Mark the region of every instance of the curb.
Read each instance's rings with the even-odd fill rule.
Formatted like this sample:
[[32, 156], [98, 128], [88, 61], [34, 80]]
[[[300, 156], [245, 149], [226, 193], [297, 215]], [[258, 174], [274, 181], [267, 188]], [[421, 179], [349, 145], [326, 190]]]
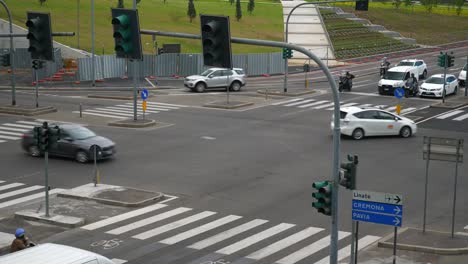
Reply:
[[57, 112], [57, 108], [49, 106], [45, 107], [33, 108], [20, 108], [12, 106], [7, 106], [9, 107], [0, 107], [0, 113], [10, 114], [14, 115], [33, 116], [45, 114], [55, 112]]
[[135, 122], [132, 120], [123, 120], [111, 122], [108, 123], [109, 126], [121, 127], [128, 128], [144, 128], [154, 126], [156, 125], [156, 121], [154, 120], [150, 120], [146, 119], [145, 122]]
[[254, 105], [254, 103], [252, 102], [235, 102], [228, 104], [224, 103], [226, 102], [221, 103], [215, 102], [211, 102], [213, 103], [204, 104], [203, 107], [215, 108], [226, 109], [233, 109], [242, 108], [242, 107]]
[[[97, 91], [101, 92], [102, 91], [133, 91], [133, 87], [104, 87], [100, 88], [96, 87], [92, 88], [55, 88], [39, 87], [40, 91]], [[148, 87], [145, 89], [152, 91], [163, 90], [176, 89], [180, 89], [180, 87], [166, 86], [161, 86], [159, 87]], [[35, 87], [16, 87], [15, 89], [19, 91], [35, 91]], [[0, 87], [0, 91], [1, 90], [11, 91], [11, 87]]]
[[[88, 98], [105, 99], [122, 100], [133, 100], [133, 96], [132, 95], [128, 96], [109, 95], [100, 95], [88, 94], [87, 96]], [[153, 95], [149, 95], [148, 98], [154, 97], [153, 96]]]
[[[143, 200], [142, 201], [133, 203], [125, 202], [114, 200], [100, 198], [90, 197], [80, 196], [64, 193], [58, 193], [57, 196], [59, 197], [75, 199], [82, 200], [90, 200], [105, 204], [117, 206], [130, 207], [138, 207], [143, 206], [154, 203], [155, 202], [163, 200], [165, 197], [163, 193], [157, 192], [157, 195], [153, 197]], [[145, 190], [137, 189], [133, 189], [136, 190], [144, 191]]]
[[52, 215], [48, 218], [47, 219], [44, 215], [43, 217], [38, 216], [28, 215], [27, 212], [16, 212], [14, 216], [16, 218], [35, 221], [67, 228], [73, 228], [81, 226], [85, 224], [85, 218], [71, 217], [75, 219], [76, 220], [72, 223], [66, 223], [60, 220], [59, 218], [64, 216], [58, 215]]
[[292, 97], [305, 95], [310, 94], [312, 94], [316, 92], [315, 90], [298, 92], [291, 92], [285, 93], [282, 91], [271, 91], [265, 92], [265, 90], [257, 90], [257, 93], [261, 94], [265, 94], [269, 95], [278, 96]]

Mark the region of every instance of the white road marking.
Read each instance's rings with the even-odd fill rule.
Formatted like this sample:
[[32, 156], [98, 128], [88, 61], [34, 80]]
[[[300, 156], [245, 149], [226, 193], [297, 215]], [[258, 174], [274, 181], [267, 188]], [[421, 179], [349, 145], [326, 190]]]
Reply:
[[[107, 107], [104, 109], [110, 109], [126, 113], [133, 113], [133, 109], [134, 108], [130, 109], [117, 107]], [[145, 112], [148, 113], [159, 113], [159, 111], [146, 110]], [[143, 112], [141, 107], [138, 107], [138, 112]], [[132, 111], [130, 111], [131, 109]]]
[[[40, 192], [42, 193], [39, 193], [27, 196], [12, 200], [6, 202], [0, 203], [0, 208], [4, 208], [9, 206], [21, 203], [35, 199], [39, 198], [44, 197], [44, 193]], [[64, 191], [64, 189], [54, 189], [50, 191], [49, 190], [49, 195], [50, 195]]]
[[239, 234], [247, 231], [268, 222], [268, 220], [256, 219], [246, 223], [228, 230], [222, 232], [218, 234], [205, 239], [188, 246], [188, 248], [196, 249], [200, 250], [232, 237]]
[[39, 186], [35, 185], [37, 186], [33, 186], [17, 190], [16, 191], [12, 191], [7, 193], [0, 194], [0, 199], [8, 198], [9, 197], [24, 193], [29, 192], [36, 190], [46, 188], [43, 186]]
[[411, 107], [406, 108], [402, 109], [400, 114], [404, 114], [417, 109], [418, 108]]
[[16, 140], [18, 140], [22, 138], [20, 137], [16, 137], [8, 136], [0, 135], [0, 139]]
[[356, 107], [363, 108], [368, 107], [372, 107], [372, 104], [361, 104], [363, 105], [359, 105]]
[[25, 185], [22, 183], [10, 183], [12, 184], [8, 184], [6, 185], [0, 186], [0, 191], [1, 191], [17, 187]]
[[334, 103], [330, 103], [322, 105], [315, 107], [312, 108], [314, 109], [319, 109], [326, 108], [332, 106], [334, 106]]
[[317, 101], [314, 99], [310, 99], [308, 100], [304, 100], [296, 102], [294, 102], [289, 104], [283, 105], [287, 107], [298, 105], [307, 103]]
[[300, 108], [306, 108], [312, 106], [318, 105], [330, 102], [326, 100], [322, 100], [324, 101], [320, 101], [308, 104], [297, 106]]
[[218, 253], [228, 255], [232, 254], [247, 247], [272, 236], [284, 231], [295, 226], [294, 224], [282, 223], [261, 232], [253, 235], [221, 249], [215, 252]]
[[103, 111], [97, 110], [89, 109], [85, 111], [82, 112], [85, 113], [91, 113], [106, 114], [110, 114], [118, 116], [128, 117], [129, 116], [133, 116], [133, 114], [131, 113], [117, 113], [109, 111]]
[[22, 129], [18, 128], [4, 127], [0, 126], [0, 130], [7, 130], [11, 131], [26, 132], [30, 130], [28, 129]]
[[1, 140], [0, 139], [0, 143], [3, 143], [7, 141]]
[[123, 226], [117, 228], [106, 232], [106, 233], [110, 234], [119, 235], [126, 232], [145, 226], [154, 223], [168, 218], [188, 211], [193, 210], [190, 208], [180, 207], [166, 212], [147, 218], [143, 219], [139, 221]]
[[[190, 106], [184, 105], [173, 104], [165, 103], [157, 102], [147, 101], [147, 104], [150, 105], [157, 105], [161, 106], [174, 107], [188, 107]], [[142, 102], [141, 100], [138, 102]]]
[[[93, 113], [86, 112], [82, 112], [83, 114], [90, 115], [105, 117], [113, 118], [117, 118], [121, 119], [125, 117], [115, 116], [103, 114]], [[79, 113], [79, 111], [74, 111], [71, 113]]]
[[169, 231], [194, 222], [210, 216], [216, 214], [216, 212], [209, 211], [205, 211], [195, 215], [164, 225], [147, 231], [134, 236], [131, 236], [134, 238], [144, 240], [155, 236]]
[[14, 127], [27, 129], [31, 129], [34, 127], [30, 125], [15, 124], [13, 123], [5, 123], [1, 125], [4, 125], [2, 126]]
[[465, 115], [462, 115], [458, 117], [453, 119], [455, 121], [461, 121], [468, 118], [468, 114], [463, 114]]
[[[344, 104], [340, 105], [340, 108], [346, 107], [353, 106], [359, 103], [346, 103], [348, 104]], [[325, 109], [326, 110], [334, 110], [334, 107], [329, 108]]]
[[309, 227], [303, 230], [285, 238], [274, 243], [251, 254], [245, 257], [252, 259], [259, 260], [277, 252], [296, 243], [309, 237], [323, 230], [322, 228]]
[[0, 130], [0, 134], [8, 135], [19, 136], [21, 137], [23, 134], [23, 133], [14, 132], [4, 131]]
[[[331, 240], [330, 236], [327, 236], [323, 238], [297, 251], [275, 262], [275, 263], [284, 264], [292, 264], [297, 262], [307, 257], [312, 255], [317, 252], [321, 250], [329, 245]], [[339, 231], [338, 234], [338, 240], [340, 240], [350, 235], [350, 233], [348, 232]]]
[[157, 87], [147, 78], [144, 79], [154, 88]]
[[[161, 108], [157, 107], [147, 106], [147, 109], [151, 110], [162, 111], [169, 111], [172, 109]], [[123, 108], [133, 109], [133, 105], [131, 104], [127, 105], [116, 105], [119, 107], [125, 107]], [[142, 109], [142, 106], [140, 105], [136, 106], [140, 109]]]
[[208, 231], [215, 228], [226, 224], [236, 220], [242, 218], [241, 216], [234, 215], [230, 215], [225, 217], [211, 222], [206, 224], [187, 231], [168, 238], [158, 242], [171, 245], [192, 237]]
[[453, 112], [454, 111], [460, 110], [468, 107], [468, 106], [463, 106], [461, 107], [460, 107], [456, 109], [454, 109], [450, 111], [439, 114], [425, 119], [420, 121], [416, 122], [416, 124], [419, 124], [430, 120], [446, 114], [449, 113]]
[[394, 112], [396, 110], [396, 106], [391, 106], [393, 107], [389, 107], [383, 110], [390, 112]]
[[457, 115], [465, 111], [461, 110], [456, 110], [451, 112], [450, 112], [437, 117], [437, 119], [445, 119], [452, 116]]
[[17, 123], [25, 124], [35, 126], [41, 126], [42, 124], [41, 122], [27, 121], [17, 121]]
[[[124, 114], [132, 114], [133, 116], [133, 112], [131, 111], [119, 110], [107, 108], [94, 108], [91, 110], [97, 110], [101, 112], [112, 114], [116, 113], [117, 114], [123, 113]], [[87, 109], [86, 111], [88, 111]]]
[[150, 206], [149, 206], [139, 209], [122, 214], [111, 217], [91, 224], [81, 227], [83, 229], [89, 230], [93, 230], [122, 221], [150, 212], [166, 207], [168, 205], [160, 204], [155, 204]]
[[[360, 250], [380, 239], [380, 237], [368, 235], [358, 240], [358, 250]], [[340, 261], [349, 256], [350, 256], [350, 253], [351, 245], [348, 245], [338, 251], [338, 259], [336, 260]], [[317, 262], [314, 263], [316, 264], [329, 264], [329, 258], [328, 256], [324, 258]]]
[[294, 98], [296, 99], [291, 99], [286, 101], [282, 101], [270, 104], [273, 105], [277, 105], [286, 104], [292, 102], [303, 100], [305, 98]]

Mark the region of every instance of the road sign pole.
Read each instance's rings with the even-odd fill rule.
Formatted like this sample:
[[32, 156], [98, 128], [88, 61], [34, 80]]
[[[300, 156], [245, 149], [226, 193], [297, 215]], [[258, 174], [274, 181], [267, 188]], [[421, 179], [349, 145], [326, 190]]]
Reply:
[[359, 263], [357, 262], [358, 258], [358, 239], [359, 235], [358, 237], [359, 231], [359, 221], [356, 221], [356, 229], [355, 242], [354, 251], [355, 249], [354, 256], [354, 264], [355, 264]]
[[395, 225], [394, 230], [394, 236], [393, 251], [393, 264], [396, 264], [396, 251], [397, 235], [397, 228]]
[[92, 52], [92, 68], [91, 72], [92, 76], [92, 85], [94, 88], [95, 84], [95, 4], [94, 0], [91, 0], [91, 22], [92, 28], [91, 26], [92, 48], [91, 46]]
[[[468, 88], [467, 81], [468, 79], [465, 74], [465, 94], [463, 95], [468, 96]], [[468, 54], [466, 57], [466, 65], [468, 65]]]
[[226, 87], [227, 93], [227, 103], [229, 106], [230, 101], [229, 100], [229, 89], [230, 91], [229, 86], [229, 74], [227, 77], [227, 84], [226, 82], [227, 88]]
[[97, 178], [99, 177], [97, 177], [98, 173], [97, 168], [97, 146], [95, 145], [93, 145], [94, 159], [94, 185], [96, 188], [98, 180]]
[[457, 187], [458, 169], [458, 163], [460, 152], [460, 142], [457, 146], [457, 154], [455, 168], [454, 190], [453, 204], [452, 213], [452, 220], [451, 233], [451, 237], [454, 238], [454, 234], [455, 216], [456, 201], [457, 191]]
[[40, 107], [39, 106], [38, 101], [38, 90], [39, 86], [38, 81], [38, 69], [34, 69], [35, 81], [35, 96], [36, 108]]
[[426, 137], [424, 141], [428, 140], [428, 148], [426, 160], [426, 167], [425, 182], [424, 201], [423, 221], [423, 233], [425, 233], [426, 225], [427, 206], [427, 201], [428, 183], [429, 165], [430, 157], [431, 139]]
[[444, 61], [445, 59], [444, 70], [443, 84], [442, 99], [442, 103], [445, 103], [446, 87], [446, 77], [448, 61], [448, 56], [446, 51], [445, 54]]
[[137, 119], [137, 64], [135, 60], [131, 60], [131, 62], [133, 65], [133, 93], [134, 113], [134, 121], [138, 120]]
[[45, 191], [46, 215], [44, 216], [49, 217], [49, 192], [48, 175], [48, 151], [45, 151], [45, 187]]

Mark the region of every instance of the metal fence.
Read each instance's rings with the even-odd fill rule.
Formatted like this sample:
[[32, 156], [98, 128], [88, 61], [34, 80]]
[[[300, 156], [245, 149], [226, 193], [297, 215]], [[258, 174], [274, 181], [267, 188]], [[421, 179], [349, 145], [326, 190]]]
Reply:
[[[61, 54], [61, 50], [55, 47], [54, 52], [54, 61], [48, 61], [43, 64], [44, 66], [43, 68], [38, 70], [38, 75], [40, 79], [54, 75], [59, 69], [63, 68], [63, 62]], [[16, 48], [15, 51], [15, 69], [32, 69], [32, 61], [30, 52], [24, 48]], [[0, 54], [9, 53], [9, 49], [1, 49]]]
[[[186, 76], [200, 73], [207, 68], [203, 64], [203, 59], [201, 54], [163, 54], [157, 55], [145, 54], [142, 61], [136, 61], [137, 65], [139, 77], [154, 76], [164, 77], [179, 76]], [[237, 68], [243, 68], [247, 75], [252, 76], [266, 74], [277, 74], [284, 73], [284, 60], [281, 53], [265, 53], [263, 54], [247, 54], [233, 55], [233, 66]], [[134, 69], [133, 62], [125, 59], [116, 58], [115, 55], [95, 56], [95, 79], [116, 78], [127, 76], [130, 78], [134, 76]], [[78, 77], [80, 81], [92, 80], [92, 58], [80, 58], [78, 61]]]

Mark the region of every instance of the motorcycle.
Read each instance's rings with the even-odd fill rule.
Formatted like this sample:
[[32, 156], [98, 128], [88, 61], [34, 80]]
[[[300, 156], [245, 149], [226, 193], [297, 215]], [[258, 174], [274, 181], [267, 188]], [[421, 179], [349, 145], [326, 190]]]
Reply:
[[417, 81], [412, 84], [406, 83], [404, 87], [405, 93], [405, 98], [417, 96], [419, 92], [419, 89]]
[[348, 78], [347, 76], [343, 75], [342, 74], [339, 78], [339, 92], [341, 92], [345, 89], [348, 89], [346, 90], [351, 91], [352, 87], [352, 78]]

